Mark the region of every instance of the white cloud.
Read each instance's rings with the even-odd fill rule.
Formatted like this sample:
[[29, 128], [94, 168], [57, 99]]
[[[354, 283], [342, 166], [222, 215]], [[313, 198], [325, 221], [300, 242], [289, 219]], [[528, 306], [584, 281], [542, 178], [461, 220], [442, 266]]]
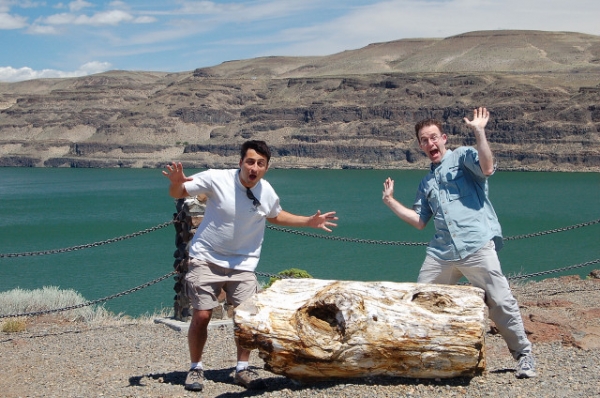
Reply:
[[109, 70], [112, 66], [110, 63], [106, 62], [93, 61], [83, 64], [75, 73], [79, 73], [79, 75], [87, 75], [91, 74], [100, 73]]
[[190, 16], [195, 15], [202, 15], [220, 19], [224, 22], [245, 21], [259, 21], [297, 14], [297, 13], [313, 9], [317, 11], [322, 5], [321, 0], [298, 0], [276, 1], [244, 1], [232, 2], [224, 4], [214, 1], [183, 1], [181, 8], [170, 13]]
[[35, 8], [46, 5], [43, 1], [21, 0], [0, 0], [0, 13], [8, 13], [12, 7], [29, 8]]
[[143, 23], [153, 23], [157, 21], [158, 20], [154, 17], [148, 16], [140, 16], [142, 17], [138, 17], [133, 20], [134, 23], [142, 24]]
[[111, 1], [109, 4], [110, 7], [125, 9], [125, 8], [129, 8], [129, 5], [126, 3], [122, 1], [117, 0], [115, 1]]
[[225, 13], [229, 14], [236, 11], [245, 8], [240, 4], [233, 3], [231, 4], [220, 4], [210, 1], [184, 1], [180, 11], [185, 14], [220, 14]]
[[88, 7], [92, 7], [95, 5], [94, 4], [87, 2], [83, 0], [76, 0], [69, 3], [69, 8], [71, 12], [75, 12]]
[[0, 30], [19, 29], [27, 26], [27, 18], [25, 17], [12, 15], [7, 13], [0, 13]]
[[[144, 11], [145, 14], [152, 15], [184, 17], [167, 20], [165, 24], [155, 30], [132, 34], [128, 39], [128, 45], [140, 45], [179, 41], [180, 42], [194, 38], [198, 39], [200, 35], [204, 36], [199, 40], [211, 41], [215, 45], [215, 35], [219, 37], [219, 30], [233, 23], [242, 23], [251, 26], [254, 22], [263, 25], [268, 29], [269, 21], [292, 16], [302, 12], [312, 12], [322, 6], [322, 0], [288, 0], [283, 2], [278, 0], [256, 1], [236, 1], [226, 4], [213, 1], [188, 1], [181, 1], [181, 7], [175, 10], [160, 12]], [[274, 32], [268, 38], [256, 37], [250, 40], [251, 44], [281, 42], [278, 38], [280, 32]], [[135, 23], [159, 21], [146, 16], [134, 19]]]
[[120, 10], [110, 10], [112, 11], [100, 12], [95, 14], [90, 17], [84, 15], [78, 16], [75, 20], [75, 24], [88, 25], [117, 25], [122, 22], [128, 22], [133, 20], [135, 18], [130, 14]]
[[142, 23], [149, 23], [157, 21], [154, 17], [144, 16], [138, 17], [136, 18], [129, 13], [121, 10], [110, 10], [96, 13], [90, 16], [84, 15], [85, 14], [78, 15], [71, 13], [63, 13], [55, 14], [39, 20], [42, 23], [52, 25], [65, 25], [69, 24], [76, 25], [88, 25], [95, 26], [108, 25], [115, 26], [125, 22]]
[[24, 8], [35, 8], [42, 7], [46, 5], [45, 1], [39, 1], [25, 0], [21, 0], [19, 1], [14, 1], [13, 3], [19, 7]]
[[16, 68], [10, 67], [0, 67], [0, 81], [7, 82], [13, 82], [44, 78], [66, 78], [84, 76], [103, 72], [108, 70], [111, 68], [111, 64], [107, 62], [102, 62], [94, 61], [81, 65], [77, 71], [62, 71], [50, 69], [45, 69], [37, 71], [29, 67]]
[[27, 33], [35, 35], [53, 35], [58, 34], [61, 32], [53, 26], [43, 25], [39, 25], [35, 23], [29, 27], [27, 30]]
[[61, 14], [57, 14], [51, 15], [45, 18], [41, 18], [40, 21], [46, 24], [55, 25], [57, 25], [72, 24], [76, 18], [76, 16], [72, 14], [66, 13], [59, 13]]

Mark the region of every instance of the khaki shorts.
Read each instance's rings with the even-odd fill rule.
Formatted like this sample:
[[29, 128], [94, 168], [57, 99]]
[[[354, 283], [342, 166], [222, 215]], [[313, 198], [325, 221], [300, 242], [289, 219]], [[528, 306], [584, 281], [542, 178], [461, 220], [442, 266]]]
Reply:
[[230, 269], [221, 267], [203, 260], [191, 258], [189, 260], [188, 271], [185, 276], [186, 290], [192, 306], [195, 310], [210, 310], [218, 306], [218, 297], [221, 293], [222, 288], [226, 293], [227, 303], [236, 307], [244, 301], [258, 292], [258, 282], [254, 272]]

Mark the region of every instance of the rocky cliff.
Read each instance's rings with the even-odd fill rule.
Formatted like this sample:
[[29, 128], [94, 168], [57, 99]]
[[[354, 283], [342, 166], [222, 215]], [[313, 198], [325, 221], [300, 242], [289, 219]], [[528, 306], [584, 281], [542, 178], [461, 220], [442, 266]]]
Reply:
[[373, 44], [361, 49], [320, 57], [270, 57], [227, 62], [217, 66], [179, 73], [113, 71], [80, 78], [36, 80], [0, 85], [0, 166], [61, 167], [163, 167], [167, 161], [179, 160], [189, 167], [237, 167], [239, 144], [247, 139], [264, 139], [274, 148], [273, 167], [358, 168], [427, 168], [428, 161], [417, 146], [413, 129], [415, 122], [428, 116], [443, 119], [451, 147], [475, 143], [462, 121], [477, 106], [487, 106], [493, 114], [486, 130], [500, 169], [600, 171], [600, 36], [561, 32], [517, 31], [482, 31], [441, 39], [415, 39]]

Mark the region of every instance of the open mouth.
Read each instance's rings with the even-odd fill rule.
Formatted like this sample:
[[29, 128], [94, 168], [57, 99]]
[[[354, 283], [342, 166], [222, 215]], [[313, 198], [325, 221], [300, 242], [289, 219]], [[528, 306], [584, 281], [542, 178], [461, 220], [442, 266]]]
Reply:
[[433, 149], [429, 152], [431, 157], [436, 157], [439, 153], [440, 151], [437, 149]]

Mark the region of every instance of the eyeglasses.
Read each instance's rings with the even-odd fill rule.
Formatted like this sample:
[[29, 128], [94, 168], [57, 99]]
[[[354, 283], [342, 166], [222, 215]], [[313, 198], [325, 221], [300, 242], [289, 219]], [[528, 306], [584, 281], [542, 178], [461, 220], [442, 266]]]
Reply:
[[248, 199], [252, 200], [253, 206], [257, 207], [261, 205], [260, 201], [256, 198], [250, 189], [251, 188], [247, 188], [246, 192]]
[[420, 145], [424, 146], [428, 144], [429, 140], [430, 141], [434, 144], [436, 144], [441, 137], [438, 135], [434, 135], [430, 137], [425, 137], [421, 138], [420, 143]]

